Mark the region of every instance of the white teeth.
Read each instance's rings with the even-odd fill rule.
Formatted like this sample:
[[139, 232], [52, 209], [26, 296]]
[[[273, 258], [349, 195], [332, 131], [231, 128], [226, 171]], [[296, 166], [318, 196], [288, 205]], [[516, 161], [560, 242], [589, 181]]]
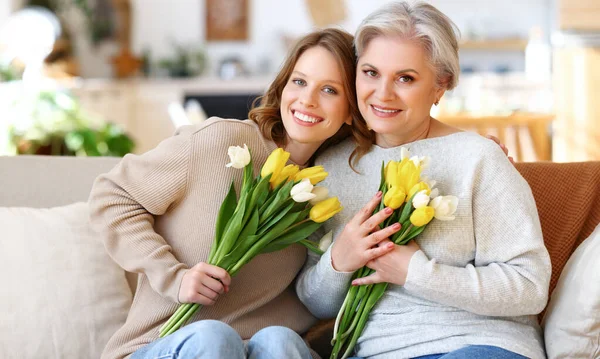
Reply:
[[297, 111], [294, 112], [294, 117], [304, 122], [315, 123], [320, 122], [320, 119], [309, 116], [304, 114]]
[[387, 110], [380, 108], [376, 106], [373, 106], [373, 108], [380, 112], [387, 113], [392, 113], [400, 111], [401, 110]]

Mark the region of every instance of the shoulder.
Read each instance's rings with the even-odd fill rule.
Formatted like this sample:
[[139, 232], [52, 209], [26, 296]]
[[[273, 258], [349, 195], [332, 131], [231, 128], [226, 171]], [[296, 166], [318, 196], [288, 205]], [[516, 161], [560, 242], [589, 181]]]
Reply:
[[258, 127], [253, 121], [249, 120], [225, 119], [218, 117], [211, 117], [199, 124], [183, 126], [177, 129], [175, 135], [183, 135], [194, 136], [200, 134], [225, 132], [229, 134], [260, 134]]

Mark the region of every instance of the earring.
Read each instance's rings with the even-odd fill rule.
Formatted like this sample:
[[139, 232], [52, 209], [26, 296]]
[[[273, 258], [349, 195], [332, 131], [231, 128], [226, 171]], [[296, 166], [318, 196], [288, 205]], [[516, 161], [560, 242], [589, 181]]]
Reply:
[[438, 100], [433, 104], [436, 106], [440, 105], [439, 104], [439, 100]]

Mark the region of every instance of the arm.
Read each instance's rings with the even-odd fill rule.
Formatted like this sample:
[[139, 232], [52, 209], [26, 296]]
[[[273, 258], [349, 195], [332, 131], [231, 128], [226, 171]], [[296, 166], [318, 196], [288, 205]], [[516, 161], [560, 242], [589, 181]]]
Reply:
[[177, 302], [180, 283], [188, 268], [175, 257], [165, 239], [154, 231], [154, 216], [163, 214], [173, 205], [185, 195], [190, 147], [190, 135], [179, 135], [165, 140], [156, 148], [140, 156], [128, 155], [109, 173], [99, 176], [94, 183], [89, 199], [90, 213], [90, 221], [95, 228], [102, 232], [105, 246], [110, 256], [127, 271], [141, 273], [147, 276], [151, 286], [156, 292]]
[[480, 165], [479, 172], [474, 184], [472, 204], [474, 233], [476, 242], [476, 250], [473, 263], [461, 268], [441, 264], [429, 258], [421, 251], [417, 251], [410, 260], [405, 286], [406, 290], [418, 296], [475, 313], [483, 315], [498, 316], [532, 315], [541, 312], [546, 305], [551, 271], [549, 256], [544, 244], [535, 202], [527, 183], [497, 149], [492, 149]]
[[[400, 226], [391, 226], [375, 231], [379, 224], [391, 215], [391, 211], [382, 210], [375, 214], [371, 215], [381, 199], [381, 192], [379, 192], [347, 224], [334, 242], [320, 258], [315, 254], [310, 252], [305, 267], [298, 277], [296, 288], [299, 298], [316, 317], [323, 318], [335, 317], [345, 298], [348, 288], [348, 284], [354, 272], [365, 265], [368, 261], [387, 253], [394, 248], [393, 244], [388, 244], [381, 246], [375, 246], [399, 230]], [[325, 232], [317, 231], [317, 236], [322, 236]]]

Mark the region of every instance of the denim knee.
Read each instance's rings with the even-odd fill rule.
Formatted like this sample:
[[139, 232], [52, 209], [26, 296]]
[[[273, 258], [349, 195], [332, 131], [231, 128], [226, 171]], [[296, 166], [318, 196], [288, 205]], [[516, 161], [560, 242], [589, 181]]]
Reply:
[[294, 331], [288, 328], [279, 326], [270, 326], [259, 331], [252, 337], [248, 343], [248, 359], [255, 359], [287, 358], [291, 359], [311, 359], [310, 350], [302, 338]]

